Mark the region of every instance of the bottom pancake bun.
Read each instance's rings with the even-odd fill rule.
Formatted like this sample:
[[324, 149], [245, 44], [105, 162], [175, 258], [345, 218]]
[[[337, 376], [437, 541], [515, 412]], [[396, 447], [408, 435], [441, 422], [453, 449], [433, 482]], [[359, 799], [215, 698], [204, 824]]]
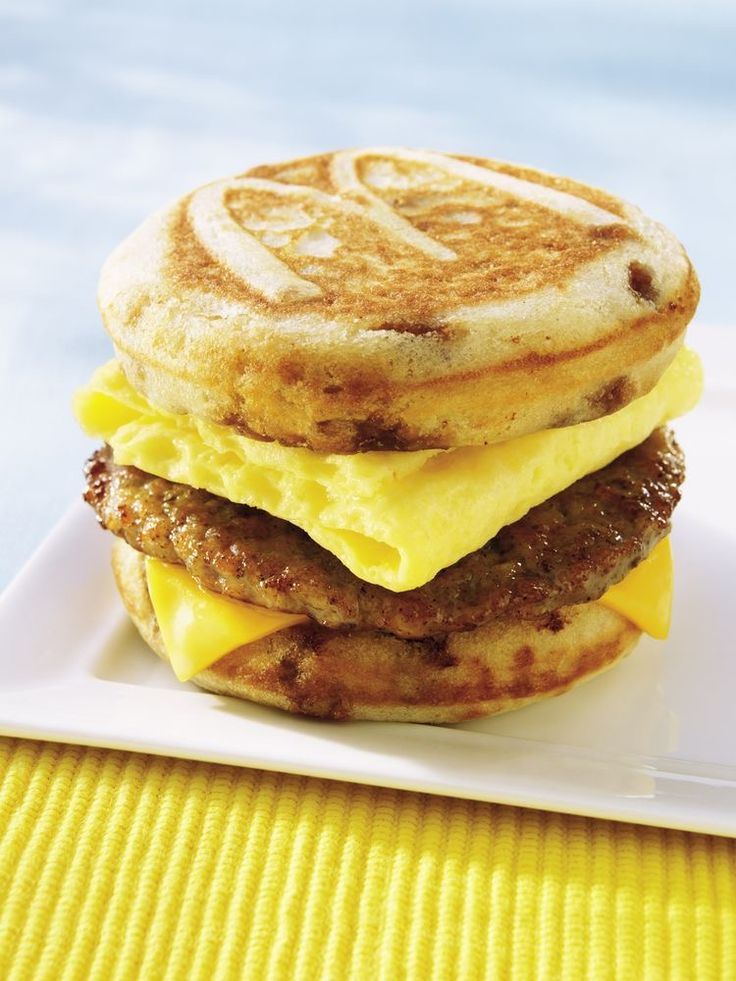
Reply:
[[[604, 670], [631, 651], [641, 633], [627, 618], [595, 602], [565, 608], [530, 621], [497, 621], [483, 627], [430, 639], [406, 640], [376, 631], [328, 629], [315, 623], [288, 628], [226, 654], [192, 679], [201, 688], [320, 718], [445, 723], [512, 710], [566, 690]], [[147, 588], [144, 556], [119, 539], [113, 544], [113, 569], [126, 609], [146, 643], [163, 659], [167, 657]]]

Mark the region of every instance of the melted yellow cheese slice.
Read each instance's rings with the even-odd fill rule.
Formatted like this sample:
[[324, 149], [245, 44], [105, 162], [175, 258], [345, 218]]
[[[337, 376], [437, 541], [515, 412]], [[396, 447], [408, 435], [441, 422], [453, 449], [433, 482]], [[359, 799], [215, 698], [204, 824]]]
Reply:
[[671, 617], [673, 586], [673, 565], [670, 541], [667, 537], [659, 543], [648, 556], [619, 583], [609, 588], [598, 602], [614, 610], [633, 622], [642, 630], [656, 639], [665, 639], [669, 632]]
[[[146, 569], [148, 589], [167, 653], [178, 680], [186, 681], [205, 669], [228, 652], [298, 623], [307, 622], [307, 617], [274, 611], [237, 601], [204, 589], [182, 568], [147, 556]], [[672, 562], [669, 538], [657, 545], [651, 554], [620, 583], [610, 588], [598, 602], [620, 613], [653, 637], [664, 639], [668, 634], [672, 596]]]
[[697, 354], [685, 349], [680, 351], [653, 390], [612, 415], [570, 427], [544, 431], [489, 446], [410, 452], [370, 452], [352, 455], [323, 454], [250, 439], [227, 427], [184, 414], [176, 414], [153, 407], [132, 388], [115, 360], [102, 367], [75, 399], [76, 416], [87, 433], [111, 444], [115, 461], [261, 509], [299, 526], [360, 578], [397, 592], [420, 587], [440, 571], [486, 543], [504, 526], [521, 518], [528, 510], [644, 440], [657, 427], [692, 408], [702, 392], [702, 371]]
[[146, 557], [146, 572], [149, 594], [166, 650], [177, 678], [185, 682], [230, 651], [280, 630], [308, 620], [306, 616], [283, 613], [236, 600], [204, 589], [182, 568], [151, 557]]

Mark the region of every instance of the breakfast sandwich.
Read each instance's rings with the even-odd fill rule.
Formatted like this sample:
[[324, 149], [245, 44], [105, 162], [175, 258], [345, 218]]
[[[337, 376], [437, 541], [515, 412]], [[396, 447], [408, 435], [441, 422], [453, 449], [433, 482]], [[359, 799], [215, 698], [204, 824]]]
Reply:
[[636, 208], [601, 190], [531, 169], [489, 159], [384, 148], [343, 151], [266, 166], [202, 187], [147, 220], [113, 252], [102, 270], [98, 303], [116, 354], [75, 397], [76, 414], [86, 432], [105, 443], [88, 462], [86, 500], [114, 536], [113, 569], [125, 607], [144, 639], [184, 679], [215, 691], [322, 718], [451, 722], [515, 708], [567, 689], [609, 667], [630, 651], [642, 634], [667, 636], [673, 573], [668, 536], [684, 473], [683, 456], [667, 423], [694, 406], [703, 387], [699, 359], [682, 342], [699, 297], [698, 280], [682, 247], [670, 233]]

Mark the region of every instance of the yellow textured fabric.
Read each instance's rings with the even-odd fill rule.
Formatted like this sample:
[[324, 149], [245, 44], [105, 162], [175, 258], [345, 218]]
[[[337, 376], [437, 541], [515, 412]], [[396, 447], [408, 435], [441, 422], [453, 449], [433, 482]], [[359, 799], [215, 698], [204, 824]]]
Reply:
[[355, 785], [118, 752], [6, 739], [0, 741], [0, 978], [5, 979], [263, 979], [548, 979], [727, 979], [736, 977], [736, 841]]

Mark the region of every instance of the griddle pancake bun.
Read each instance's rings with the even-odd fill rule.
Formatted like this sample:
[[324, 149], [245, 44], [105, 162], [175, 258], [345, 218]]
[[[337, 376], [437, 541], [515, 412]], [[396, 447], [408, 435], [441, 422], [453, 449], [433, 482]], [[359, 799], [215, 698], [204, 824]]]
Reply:
[[[532, 621], [504, 621], [440, 639], [404, 640], [376, 631], [338, 631], [312, 624], [289, 628], [227, 654], [193, 679], [201, 688], [321, 718], [446, 723], [508, 711], [564, 691], [611, 666], [631, 650], [641, 632], [627, 619], [595, 602], [567, 607]], [[144, 556], [119, 539], [113, 545], [113, 569], [126, 609], [147, 644], [162, 658], [167, 659], [147, 587]]]
[[684, 250], [670, 233], [623, 200], [570, 180], [494, 161], [409, 150], [370, 149], [340, 152], [254, 169], [246, 174], [207, 185], [144, 222], [110, 257], [101, 276], [99, 299], [103, 318], [130, 383], [156, 405], [237, 427], [245, 433], [326, 452], [463, 446], [487, 443], [606, 415], [652, 388], [674, 355], [698, 301], [698, 282]]

